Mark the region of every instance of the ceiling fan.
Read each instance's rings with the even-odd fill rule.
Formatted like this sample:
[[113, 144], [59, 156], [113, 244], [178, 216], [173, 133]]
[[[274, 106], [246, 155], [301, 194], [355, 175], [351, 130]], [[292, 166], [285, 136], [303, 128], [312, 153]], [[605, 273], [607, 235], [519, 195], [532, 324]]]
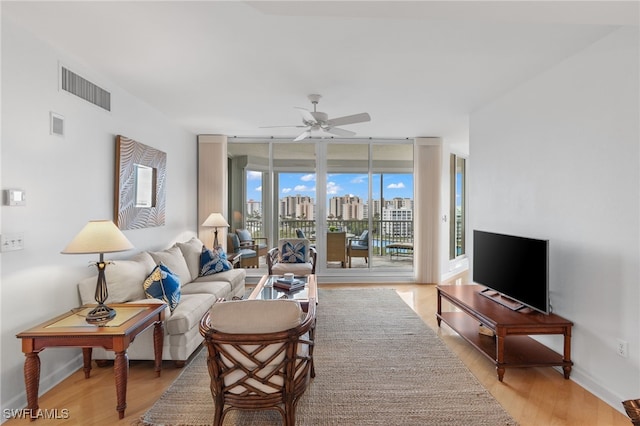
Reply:
[[317, 94], [311, 94], [307, 97], [313, 105], [313, 112], [304, 108], [294, 107], [301, 112], [303, 125], [287, 126], [268, 126], [262, 128], [288, 127], [299, 128], [305, 128], [307, 129], [293, 140], [299, 141], [311, 136], [311, 131], [320, 131], [339, 136], [352, 136], [357, 133], [337, 127], [338, 126], [371, 121], [371, 116], [367, 113], [361, 113], [352, 115], [329, 119], [327, 114], [316, 110], [321, 95]]

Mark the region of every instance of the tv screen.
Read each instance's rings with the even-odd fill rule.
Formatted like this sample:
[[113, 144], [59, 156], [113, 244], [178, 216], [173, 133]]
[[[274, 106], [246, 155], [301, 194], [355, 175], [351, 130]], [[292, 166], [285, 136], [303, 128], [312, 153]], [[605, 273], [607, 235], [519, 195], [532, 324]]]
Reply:
[[548, 277], [548, 253], [549, 241], [474, 230], [473, 237], [473, 281], [531, 308], [544, 313], [549, 314]]

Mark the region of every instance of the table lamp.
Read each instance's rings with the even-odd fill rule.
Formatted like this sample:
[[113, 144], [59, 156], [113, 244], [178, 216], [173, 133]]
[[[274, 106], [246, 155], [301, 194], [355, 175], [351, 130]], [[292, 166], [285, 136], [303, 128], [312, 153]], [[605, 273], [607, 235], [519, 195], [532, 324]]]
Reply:
[[86, 321], [91, 324], [98, 325], [103, 325], [115, 317], [116, 313], [114, 309], [110, 308], [104, 303], [108, 297], [108, 292], [106, 283], [105, 272], [106, 265], [111, 262], [104, 262], [104, 253], [108, 253], [124, 251], [134, 248], [129, 241], [111, 220], [97, 220], [95, 221], [90, 221], [75, 237], [62, 252], [64, 254], [99, 254], [99, 261], [95, 263], [98, 269], [98, 276], [95, 295], [95, 299], [98, 304], [98, 306], [87, 314]]
[[217, 247], [219, 246], [218, 239], [218, 227], [229, 227], [229, 225], [223, 216], [219, 213], [211, 213], [202, 225], [204, 227], [214, 227], [214, 237], [213, 248]]

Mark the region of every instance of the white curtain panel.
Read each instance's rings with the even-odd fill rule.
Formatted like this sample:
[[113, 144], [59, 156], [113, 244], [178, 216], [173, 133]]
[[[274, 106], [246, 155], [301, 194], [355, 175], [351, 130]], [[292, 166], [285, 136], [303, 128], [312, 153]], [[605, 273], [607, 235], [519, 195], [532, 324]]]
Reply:
[[438, 138], [416, 138], [414, 148], [415, 215], [414, 232], [414, 270], [416, 283], [440, 283], [440, 223], [442, 176], [442, 140]]

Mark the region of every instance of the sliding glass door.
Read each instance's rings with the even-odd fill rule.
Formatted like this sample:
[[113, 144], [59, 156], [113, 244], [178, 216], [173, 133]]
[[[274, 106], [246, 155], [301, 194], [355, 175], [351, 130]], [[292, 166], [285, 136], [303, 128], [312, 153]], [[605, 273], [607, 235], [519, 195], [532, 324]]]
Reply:
[[[230, 160], [230, 184], [242, 189], [242, 195], [231, 195], [233, 190], [230, 186], [230, 204], [235, 209], [231, 214], [242, 219], [242, 225], [249, 226], [268, 237], [271, 246], [275, 247], [279, 239], [301, 235], [309, 239], [318, 251], [317, 273], [325, 275], [356, 276], [371, 272], [411, 276], [413, 268], [413, 141], [330, 140], [312, 139], [299, 142], [269, 140], [262, 142], [230, 142], [228, 149]], [[242, 215], [236, 215], [235, 210], [242, 210]]]

